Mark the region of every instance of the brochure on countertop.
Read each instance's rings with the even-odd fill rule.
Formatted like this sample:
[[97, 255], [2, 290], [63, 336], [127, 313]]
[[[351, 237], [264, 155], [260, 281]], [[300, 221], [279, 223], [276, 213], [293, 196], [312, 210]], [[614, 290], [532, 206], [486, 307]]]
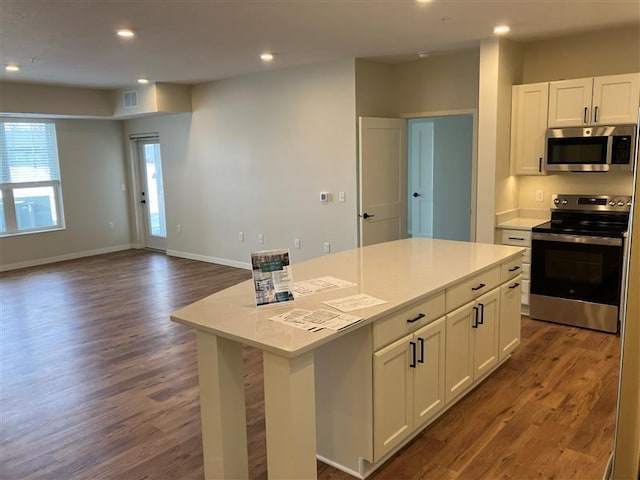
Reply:
[[294, 309], [290, 311], [270, 318], [272, 320], [312, 332], [316, 332], [325, 328], [337, 331], [347, 328], [363, 320], [363, 318], [342, 313], [321, 309], [312, 311], [301, 309]]
[[292, 274], [290, 268], [290, 259], [289, 250], [283, 249], [278, 250], [269, 250], [254, 252], [251, 255], [252, 267], [252, 273], [255, 291], [256, 303], [258, 306], [290, 301], [294, 300], [292, 289]]

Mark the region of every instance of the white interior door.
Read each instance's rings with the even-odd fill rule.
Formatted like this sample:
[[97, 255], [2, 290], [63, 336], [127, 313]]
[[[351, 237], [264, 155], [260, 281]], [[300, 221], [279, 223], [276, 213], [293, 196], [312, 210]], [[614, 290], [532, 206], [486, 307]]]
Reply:
[[140, 196], [139, 200], [143, 211], [145, 246], [149, 248], [166, 251], [166, 240], [167, 234], [165, 212], [161, 154], [159, 139], [137, 140], [138, 146], [139, 175], [140, 183], [139, 188]]
[[408, 129], [408, 158], [409, 168], [408, 227], [409, 236], [433, 237], [433, 211], [434, 207], [433, 200], [434, 138], [434, 126], [433, 122], [409, 120]]
[[363, 246], [404, 238], [406, 234], [407, 156], [407, 123], [406, 119], [388, 118], [359, 117], [359, 243]]

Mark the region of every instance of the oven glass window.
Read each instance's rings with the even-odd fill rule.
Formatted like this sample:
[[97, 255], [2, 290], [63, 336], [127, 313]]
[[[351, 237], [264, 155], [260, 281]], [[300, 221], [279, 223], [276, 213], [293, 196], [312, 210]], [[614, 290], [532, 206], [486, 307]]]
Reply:
[[569, 243], [534, 239], [532, 243], [531, 286], [532, 293], [541, 295], [580, 300], [588, 302], [615, 305], [619, 303], [621, 277], [621, 266], [622, 246], [609, 246], [580, 243]]
[[606, 164], [607, 150], [607, 137], [581, 137], [577, 138], [548, 138], [548, 150], [547, 163], [551, 165], [568, 164], [590, 164], [595, 165], [602, 164]]

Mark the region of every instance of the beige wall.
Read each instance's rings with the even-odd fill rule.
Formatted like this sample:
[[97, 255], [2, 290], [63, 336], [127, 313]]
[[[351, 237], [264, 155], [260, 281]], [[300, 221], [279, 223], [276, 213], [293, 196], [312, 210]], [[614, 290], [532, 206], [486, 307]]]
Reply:
[[394, 88], [392, 80], [392, 66], [388, 64], [380, 63], [357, 59], [355, 63], [355, 72], [356, 84], [355, 88], [356, 102], [356, 110], [357, 116], [382, 117], [394, 117], [398, 115], [392, 104], [392, 95]]
[[531, 42], [524, 45], [524, 60], [523, 83], [528, 83], [636, 72], [640, 72], [640, 26], [617, 27], [605, 30], [594, 31], [576, 35], [566, 36], [550, 40]]
[[9, 114], [29, 114], [71, 116], [103, 117], [107, 118], [111, 117], [113, 110], [110, 91], [106, 90], [53, 86], [8, 82], [0, 82], [0, 113]]
[[[204, 259], [248, 263], [250, 251], [273, 248], [289, 248], [295, 261], [323, 255], [323, 241], [331, 242], [332, 252], [356, 247], [356, 187], [355, 66], [353, 60], [270, 72], [203, 84], [193, 87], [193, 114], [139, 119], [125, 122], [127, 134], [159, 131], [163, 158], [168, 227], [168, 250], [175, 254], [197, 256]], [[334, 197], [328, 204], [319, 203], [319, 191], [330, 191]], [[346, 203], [337, 202], [339, 191], [346, 191]], [[265, 243], [259, 246], [256, 241], [257, 232], [264, 235]], [[302, 250], [294, 249], [294, 238], [301, 238]], [[237, 240], [240, 230], [246, 235], [244, 243]], [[177, 224], [182, 225], [182, 233], [177, 232]]]
[[473, 109], [478, 107], [479, 89], [479, 49], [470, 50], [443, 55], [438, 55], [425, 59], [393, 65], [392, 72], [393, 94], [393, 108], [397, 114], [407, 114], [421, 112]]
[[496, 158], [496, 200], [495, 209], [496, 213], [518, 208], [518, 178], [510, 175], [510, 142], [511, 120], [511, 101], [512, 85], [520, 83], [522, 79], [522, 67], [523, 63], [522, 48], [520, 44], [505, 39], [501, 39], [499, 43], [498, 76], [498, 88]]
[[[96, 120], [56, 120], [56, 126], [66, 226], [66, 230], [8, 237], [0, 239], [0, 265], [3, 269], [21, 264], [30, 265], [40, 260], [56, 258], [60, 259], [127, 248], [130, 244], [129, 207], [127, 193], [122, 191], [121, 184], [128, 184], [123, 148], [122, 123], [118, 121]], [[109, 230], [109, 222], [114, 222], [114, 228]]]

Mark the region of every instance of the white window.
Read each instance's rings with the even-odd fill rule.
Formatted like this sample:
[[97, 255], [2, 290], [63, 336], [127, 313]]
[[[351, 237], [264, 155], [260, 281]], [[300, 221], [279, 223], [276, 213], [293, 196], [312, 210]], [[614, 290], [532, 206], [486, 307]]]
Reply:
[[26, 233], [31, 233], [64, 228], [61, 186], [55, 126], [54, 122], [11, 120], [2, 120], [0, 132], [0, 235], [5, 236]]

